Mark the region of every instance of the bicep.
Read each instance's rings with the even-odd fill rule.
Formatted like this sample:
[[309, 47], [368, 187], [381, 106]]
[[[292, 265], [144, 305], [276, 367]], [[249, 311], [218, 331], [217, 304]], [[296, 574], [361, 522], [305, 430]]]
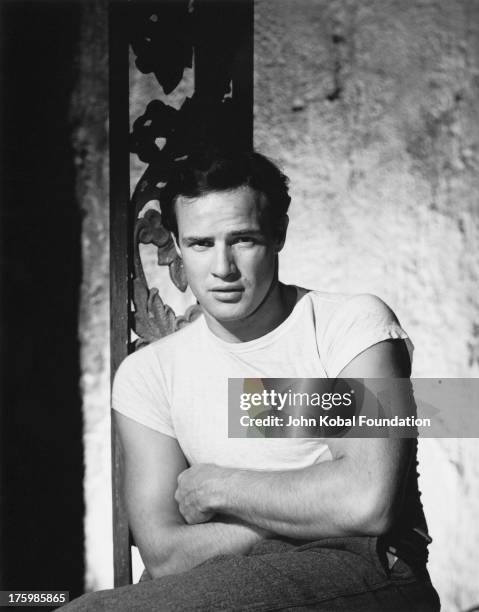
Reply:
[[[402, 494], [406, 474], [412, 457], [413, 439], [385, 437], [373, 438], [338, 438], [327, 440], [333, 459], [346, 459], [356, 473], [357, 481], [365, 496], [370, 498], [372, 506], [384, 504], [390, 510], [392, 505], [397, 507]], [[387, 386], [387, 379], [396, 378], [409, 379], [411, 365], [406, 345], [403, 340], [387, 340], [375, 344], [353, 359], [337, 376], [344, 379], [376, 379], [375, 384], [379, 386], [381, 382], [377, 379], [384, 379]], [[400, 384], [395, 409], [410, 415], [412, 398], [407, 384]]]
[[136, 543], [141, 550], [148, 546], [153, 531], [176, 524], [185, 524], [174, 499], [178, 475], [188, 467], [185, 457], [176, 439], [144, 426], [113, 410], [122, 449], [123, 459], [123, 488], [130, 526]]

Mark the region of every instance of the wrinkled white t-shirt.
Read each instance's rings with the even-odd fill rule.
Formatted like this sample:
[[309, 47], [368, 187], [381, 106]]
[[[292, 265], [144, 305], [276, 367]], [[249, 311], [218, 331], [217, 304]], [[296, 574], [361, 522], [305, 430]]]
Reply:
[[412, 345], [391, 309], [377, 297], [369, 294], [350, 295], [310, 291], [301, 297], [288, 317], [270, 333], [248, 342], [232, 343], [221, 340], [211, 332], [202, 316], [182, 329], [128, 356], [121, 365], [115, 377], [112, 401], [115, 410], [145, 426], [177, 439], [189, 463], [214, 463], [222, 466], [249, 469], [278, 470], [299, 469], [331, 458], [326, 440], [317, 438], [248, 438], [228, 438], [228, 378], [309, 378], [336, 377], [351, 360], [370, 346], [387, 339], [405, 339], [411, 354]]

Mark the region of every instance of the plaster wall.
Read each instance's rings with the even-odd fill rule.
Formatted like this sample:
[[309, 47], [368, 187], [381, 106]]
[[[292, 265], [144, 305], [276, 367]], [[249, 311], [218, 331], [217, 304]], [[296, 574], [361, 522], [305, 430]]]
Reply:
[[84, 481], [85, 511], [84, 523], [85, 585], [89, 591], [109, 587], [113, 584], [112, 545], [110, 400], [109, 333], [110, 326], [109, 303], [109, 241], [108, 112], [108, 55], [107, 0], [98, 0], [83, 5], [80, 46], [77, 61], [78, 83], [73, 96], [70, 117], [73, 127], [74, 160], [77, 172], [77, 196], [83, 215], [81, 244], [82, 252], [82, 275], [81, 298], [79, 307], [81, 352], [80, 356], [82, 373], [80, 383], [83, 402]]
[[[292, 203], [288, 239], [280, 259], [281, 279], [328, 291], [376, 293], [391, 306], [415, 343], [414, 377], [478, 377], [479, 255], [479, 3], [464, 1], [392, 1], [256, 0], [255, 31], [255, 147], [279, 162], [291, 180]], [[420, 487], [433, 542], [430, 548], [430, 572], [446, 610], [461, 610], [479, 602], [476, 577], [479, 566], [477, 515], [479, 511], [479, 445], [476, 439], [423, 439], [420, 443]]]

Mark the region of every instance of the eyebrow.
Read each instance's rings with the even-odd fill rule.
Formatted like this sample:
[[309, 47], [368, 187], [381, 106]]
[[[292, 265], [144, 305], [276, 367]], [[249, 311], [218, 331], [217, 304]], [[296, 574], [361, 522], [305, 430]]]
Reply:
[[[244, 228], [228, 233], [228, 237], [234, 237], [246, 235], [258, 236], [262, 236], [265, 234], [261, 230], [249, 228]], [[197, 236], [194, 235], [190, 236], [186, 236], [182, 237], [182, 243], [204, 240], [212, 240], [214, 237], [206, 235], [202, 236]]]
[[245, 229], [236, 230], [230, 233], [229, 235], [233, 237], [240, 235], [246, 235], [244, 234], [251, 235], [255, 235], [253, 236], [259, 235], [263, 235], [263, 233], [261, 230], [249, 228], [245, 228]]
[[192, 242], [203, 240], [209, 240], [213, 239], [209, 236], [183, 236], [181, 240], [183, 243]]

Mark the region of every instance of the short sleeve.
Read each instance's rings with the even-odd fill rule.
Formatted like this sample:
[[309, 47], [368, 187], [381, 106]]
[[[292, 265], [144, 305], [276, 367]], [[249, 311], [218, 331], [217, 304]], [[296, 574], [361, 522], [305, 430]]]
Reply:
[[404, 339], [412, 362], [413, 345], [407, 334], [402, 328], [394, 312], [379, 297], [369, 294], [360, 294], [348, 298], [337, 307], [329, 319], [323, 331], [322, 338], [318, 339], [322, 361], [329, 377], [336, 377], [348, 363], [363, 351], [379, 342], [390, 339]]
[[114, 410], [150, 428], [167, 435], [176, 438], [170, 412], [170, 407], [166, 394], [160, 365], [151, 345], [128, 356], [121, 364], [114, 379], [112, 394], [112, 406]]

